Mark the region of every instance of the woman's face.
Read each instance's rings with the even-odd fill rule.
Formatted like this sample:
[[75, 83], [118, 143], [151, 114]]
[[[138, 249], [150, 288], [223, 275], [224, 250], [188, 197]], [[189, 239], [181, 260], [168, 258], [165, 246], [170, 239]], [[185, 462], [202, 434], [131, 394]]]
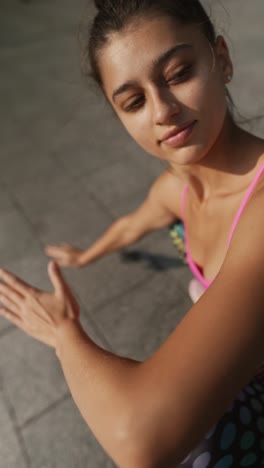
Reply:
[[99, 55], [99, 63], [105, 92], [116, 113], [129, 133], [142, 148], [156, 157], [181, 165], [191, 164], [200, 161], [211, 149], [221, 132], [226, 114], [225, 82], [228, 75], [232, 74], [232, 66], [226, 45], [222, 37], [218, 37], [214, 50], [200, 29], [193, 25], [184, 26], [167, 17], [136, 21], [120, 33], [114, 33]]

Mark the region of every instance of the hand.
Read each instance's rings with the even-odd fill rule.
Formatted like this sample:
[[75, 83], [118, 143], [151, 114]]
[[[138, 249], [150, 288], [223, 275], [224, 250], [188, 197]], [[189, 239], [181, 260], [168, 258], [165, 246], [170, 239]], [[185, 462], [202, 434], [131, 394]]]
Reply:
[[72, 246], [68, 244], [62, 244], [59, 246], [47, 246], [45, 249], [45, 253], [50, 257], [51, 257], [61, 266], [78, 267], [83, 265], [82, 258], [83, 250]]
[[0, 301], [2, 305], [0, 308], [0, 314], [24, 331], [25, 333], [46, 344], [55, 348], [57, 344], [57, 332], [61, 324], [67, 320], [79, 322], [79, 307], [72, 293], [64, 280], [58, 267], [55, 262], [50, 262], [48, 268], [49, 277], [54, 287], [54, 293], [49, 293], [30, 286], [14, 275], [4, 270], [0, 270]]

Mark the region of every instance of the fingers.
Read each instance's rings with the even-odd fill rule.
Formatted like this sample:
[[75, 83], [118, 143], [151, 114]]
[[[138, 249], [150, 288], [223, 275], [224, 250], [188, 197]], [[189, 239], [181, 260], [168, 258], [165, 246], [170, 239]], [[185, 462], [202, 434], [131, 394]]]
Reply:
[[65, 252], [63, 248], [61, 247], [51, 246], [49, 246], [45, 248], [45, 252], [48, 256], [53, 257], [57, 259], [59, 259], [65, 255]]
[[16, 306], [7, 298], [2, 295], [1, 294], [0, 301], [2, 305], [0, 305], [0, 316], [2, 316], [15, 325], [21, 328], [22, 321], [20, 316], [16, 314], [15, 309], [16, 311]]
[[7, 296], [3, 294], [0, 294], [0, 303], [7, 309], [12, 313], [16, 315], [19, 315], [17, 314], [18, 310], [18, 306]]
[[58, 266], [55, 262], [51, 261], [53, 262], [49, 262], [48, 269], [48, 273], [51, 281], [54, 287], [56, 293], [60, 295], [64, 295], [65, 289], [65, 282], [63, 277]]
[[49, 245], [45, 247], [45, 252], [52, 255], [56, 255], [60, 254], [65, 253], [65, 251], [70, 249], [72, 248], [69, 244], [63, 243], [64, 244], [56, 245]]
[[45, 253], [49, 255], [53, 256], [57, 255], [61, 253], [61, 247], [55, 246], [48, 246], [46, 247], [45, 248]]
[[[29, 304], [26, 299], [19, 294], [13, 291], [11, 287], [0, 283], [0, 302], [4, 307], [5, 310], [11, 313], [16, 316], [22, 325], [23, 320], [29, 313]], [[44, 315], [38, 312], [40, 311], [34, 311], [34, 314], [47, 322], [46, 315], [42, 316]]]
[[2, 316], [15, 325], [20, 328], [21, 328], [21, 321], [20, 317], [17, 316], [9, 310], [4, 307], [0, 307], [0, 316]]
[[58, 296], [64, 300], [67, 298], [69, 304], [73, 315], [71, 316], [79, 316], [79, 306], [68, 285], [65, 281], [58, 266], [55, 262], [50, 262], [48, 266], [48, 273], [55, 290], [55, 294], [57, 293]]
[[60, 266], [69, 266], [70, 262], [69, 258], [69, 254], [70, 246], [63, 246], [58, 247], [54, 246], [49, 246], [45, 249], [45, 253], [50, 257], [54, 259]]
[[6, 307], [1, 306], [0, 309], [0, 315], [29, 335], [38, 340], [50, 346], [55, 347], [55, 343], [52, 334], [50, 337], [45, 331], [45, 329], [43, 332], [43, 328], [37, 331], [33, 326], [33, 329], [29, 327], [24, 323], [22, 318], [16, 314]]
[[1, 298], [2, 296], [7, 297], [18, 307], [20, 306], [21, 302], [22, 299], [23, 301], [23, 297], [12, 289], [11, 287], [3, 283], [0, 283], [0, 300], [2, 303]]
[[[23, 301], [23, 297], [19, 294], [14, 291], [8, 286], [2, 283], [0, 283], [0, 302], [5, 305], [13, 311], [14, 311], [14, 307], [19, 308], [21, 304], [21, 301]], [[8, 305], [4, 300], [5, 299], [12, 303], [13, 308], [12, 306], [11, 308], [9, 303]]]
[[4, 281], [4, 283], [10, 286], [14, 292], [20, 293], [22, 296], [29, 295], [27, 294], [33, 291], [33, 290], [29, 285], [11, 273], [6, 270], [4, 270], [0, 269], [0, 280]]

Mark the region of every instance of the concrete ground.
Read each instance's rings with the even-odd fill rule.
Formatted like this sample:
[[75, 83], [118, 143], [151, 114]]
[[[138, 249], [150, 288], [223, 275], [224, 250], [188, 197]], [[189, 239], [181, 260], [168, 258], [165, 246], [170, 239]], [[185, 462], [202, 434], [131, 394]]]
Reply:
[[[79, 45], [76, 37], [77, 25], [84, 12], [85, 0], [27, 0], [1, 0], [0, 12], [0, 214], [1, 218], [0, 243], [1, 266], [9, 269], [40, 288], [50, 288], [47, 273], [47, 260], [43, 251], [45, 244], [65, 241], [85, 248], [95, 240], [114, 219], [138, 206], [154, 179], [162, 170], [162, 164], [139, 149], [120, 126], [110, 109], [94, 86], [80, 75]], [[86, 426], [72, 400], [57, 360], [52, 350], [28, 337], [1, 318], [0, 326], [0, 468], [109, 468], [114, 466]], [[191, 306], [186, 287], [191, 274], [177, 260], [166, 229], [147, 237], [129, 252], [136, 250], [136, 254], [113, 254], [82, 270], [64, 272], [82, 307], [82, 320], [88, 334], [100, 345], [118, 354], [142, 360], [151, 355], [168, 336]], [[227, 34], [236, 66], [232, 92], [244, 115], [253, 116], [263, 113], [263, 23], [264, 5], [262, 0], [216, 0], [208, 3], [213, 9], [219, 29]], [[263, 122], [254, 121], [252, 129], [259, 134], [263, 134]], [[90, 19], [94, 12], [90, 2], [87, 15]]]

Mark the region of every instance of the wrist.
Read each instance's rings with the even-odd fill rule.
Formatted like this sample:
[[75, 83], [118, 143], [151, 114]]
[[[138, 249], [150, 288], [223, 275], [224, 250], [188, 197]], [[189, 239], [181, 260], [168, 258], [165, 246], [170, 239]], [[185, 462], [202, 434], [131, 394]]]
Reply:
[[85, 266], [88, 262], [89, 264], [89, 260], [87, 256], [87, 252], [86, 251], [82, 251], [84, 252], [81, 252], [78, 258], [78, 266], [81, 266], [79, 267]]
[[65, 346], [68, 347], [70, 342], [74, 342], [77, 340], [79, 341], [85, 339], [86, 335], [80, 323], [79, 319], [75, 318], [74, 319], [70, 318], [66, 318], [59, 324], [56, 330], [56, 340], [55, 351], [58, 358], [61, 359], [63, 352]]

